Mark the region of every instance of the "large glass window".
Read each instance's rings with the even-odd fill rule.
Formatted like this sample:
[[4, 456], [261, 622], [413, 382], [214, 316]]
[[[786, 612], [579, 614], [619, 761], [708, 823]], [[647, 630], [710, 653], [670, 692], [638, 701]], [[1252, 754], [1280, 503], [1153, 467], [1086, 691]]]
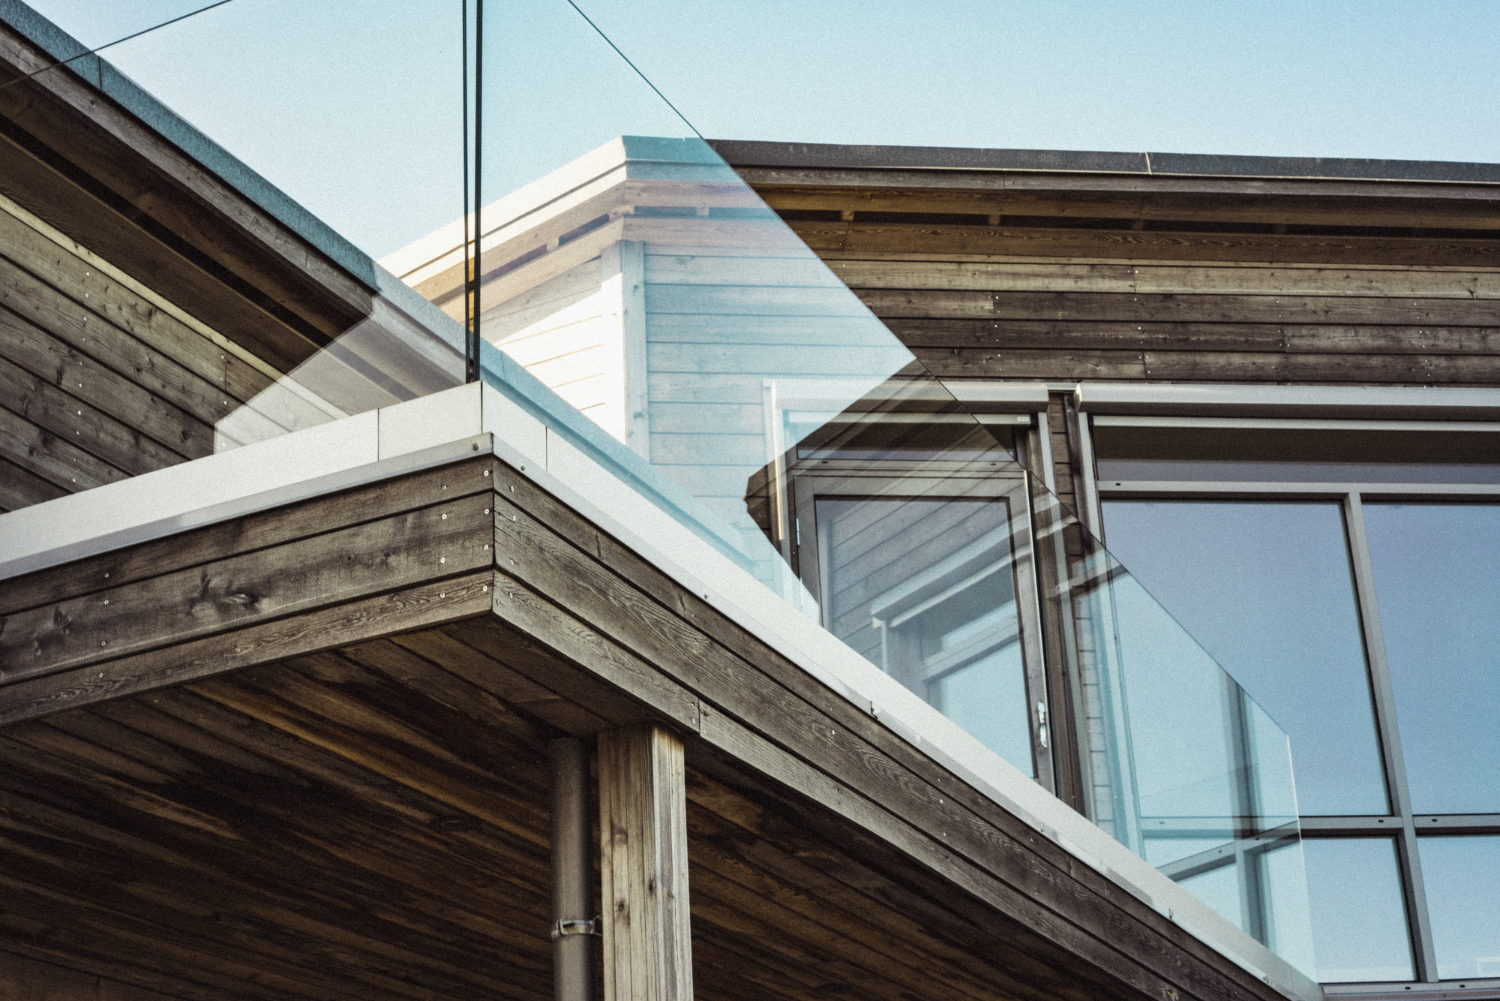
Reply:
[[1432, 929], [1440, 977], [1447, 979], [1472, 978], [1500, 978], [1500, 836], [1422, 837], [1419, 842], [1427, 895], [1433, 917]]
[[1291, 739], [1300, 813], [1307, 814], [1385, 814], [1387, 802], [1353, 581], [1340, 506], [1335, 503], [1156, 501], [1121, 500], [1103, 506], [1110, 548], [1147, 588], [1287, 732]]
[[[1322, 980], [1401, 992], [1449, 980], [1500, 992], [1500, 824], [1500, 547], [1500, 431], [1491, 425], [1096, 417], [1091, 430], [1105, 540], [1156, 597], [1290, 734], [1305, 848], [1317, 967]], [[1230, 893], [1227, 878], [1206, 873], [1199, 880], [1206, 895]]]
[[1368, 503], [1363, 510], [1413, 810], [1419, 814], [1500, 812], [1500, 575], [1500, 505]]
[[1408, 927], [1394, 843], [1390, 838], [1361, 839], [1310, 839], [1303, 843], [1314, 926], [1315, 956], [1320, 979], [1325, 982], [1370, 982], [1411, 980], [1414, 972]]

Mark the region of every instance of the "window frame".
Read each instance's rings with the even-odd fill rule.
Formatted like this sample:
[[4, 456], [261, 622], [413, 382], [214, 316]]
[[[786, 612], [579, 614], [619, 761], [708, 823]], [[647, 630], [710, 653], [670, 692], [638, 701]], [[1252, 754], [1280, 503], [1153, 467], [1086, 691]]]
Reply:
[[[1056, 794], [1056, 742], [1049, 736], [1052, 708], [1040, 624], [1040, 596], [1037, 589], [1036, 560], [1030, 490], [1025, 471], [978, 469], [970, 462], [833, 459], [787, 471], [792, 546], [796, 550], [798, 573], [826, 616], [824, 550], [828, 544], [826, 528], [817, 517], [816, 505], [819, 498], [910, 497], [930, 493], [1004, 503], [1007, 507], [1020, 645], [1022, 653], [1027, 699], [1027, 713], [1036, 782]], [[955, 481], [966, 484], [962, 490], [942, 489]]]
[[[1326, 994], [1343, 997], [1408, 994], [1500, 992], [1500, 978], [1440, 980], [1417, 839], [1422, 836], [1500, 833], [1500, 814], [1417, 815], [1412, 810], [1364, 520], [1366, 501], [1500, 501], [1500, 484], [1131, 480], [1100, 480], [1093, 442], [1094, 425], [1350, 431], [1400, 430], [1439, 433], [1498, 432], [1500, 423], [1480, 420], [1424, 420], [1419, 409], [1413, 419], [1271, 416], [1222, 416], [1223, 400], [1201, 391], [1199, 413], [1182, 413], [1181, 387], [1163, 387], [1154, 413], [1148, 387], [1132, 387], [1129, 414], [1108, 413], [1108, 404], [1078, 411], [1075, 428], [1080, 444], [1079, 496], [1090, 526], [1107, 545], [1101, 505], [1105, 499], [1320, 500], [1339, 502], [1343, 511], [1379, 741], [1391, 807], [1387, 816], [1299, 817], [1302, 835], [1311, 838], [1394, 837], [1416, 976], [1413, 982], [1326, 984]], [[1236, 399], [1246, 389], [1276, 389], [1283, 415], [1326, 398], [1327, 387], [1226, 387], [1225, 398]], [[1440, 413], [1455, 402], [1452, 396], [1426, 389], [1402, 393], [1398, 390], [1383, 391], [1409, 410], [1428, 406]]]

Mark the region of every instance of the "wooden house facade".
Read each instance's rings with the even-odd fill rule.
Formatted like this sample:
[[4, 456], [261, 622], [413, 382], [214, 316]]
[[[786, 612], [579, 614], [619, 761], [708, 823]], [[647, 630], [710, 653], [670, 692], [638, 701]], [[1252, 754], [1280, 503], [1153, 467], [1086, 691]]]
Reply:
[[[1318, 1001], [1316, 982], [1092, 822], [1086, 685], [1054, 653], [1078, 621], [1041, 622], [1025, 683], [1054, 691], [1051, 720], [1021, 724], [1032, 772], [1012, 767], [870, 662], [793, 605], [832, 588], [810, 570], [780, 594], [762, 588], [764, 567], [725, 556], [752, 541], [784, 556], [802, 544], [796, 506], [755, 512], [755, 476], [783, 476], [800, 427], [873, 400], [914, 426], [961, 408], [1067, 508], [1065, 557], [1107, 532], [1100, 472], [1165, 447], [1148, 433], [1218, 420], [1295, 421], [1475, 424], [1500, 418], [1493, 307], [1500, 298], [1500, 170], [1460, 165], [1178, 163], [1121, 156], [714, 144], [730, 169], [667, 144], [622, 139], [498, 206], [482, 239], [482, 330], [508, 357], [504, 385], [464, 385], [453, 317], [461, 312], [462, 241], [446, 230], [386, 262], [394, 278], [93, 56], [41, 73], [82, 48], [19, 3], [0, 10], [0, 998], [52, 999], [746, 999]], [[1422, 905], [1418, 822], [1478, 837], [1500, 824], [1419, 813], [1398, 781], [1391, 809], [1406, 898]], [[1413, 919], [1413, 976], [1389, 992], [1460, 993], [1438, 967], [1431, 921]], [[1375, 815], [1325, 823], [1325, 835], [1374, 837]], [[887, 393], [910, 350], [929, 374]], [[704, 512], [691, 532], [671, 509], [679, 492]], [[737, 316], [733, 343], [704, 317]], [[1034, 543], [1006, 535], [1012, 563]], [[898, 616], [898, 580], [878, 588]]]

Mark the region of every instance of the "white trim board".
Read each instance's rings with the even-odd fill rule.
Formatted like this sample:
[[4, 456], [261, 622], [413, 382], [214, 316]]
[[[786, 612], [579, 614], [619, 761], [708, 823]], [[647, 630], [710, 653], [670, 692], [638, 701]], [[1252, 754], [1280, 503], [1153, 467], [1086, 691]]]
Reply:
[[1081, 382], [1074, 387], [1080, 411], [1096, 414], [1301, 417], [1306, 418], [1384, 418], [1500, 420], [1500, 390], [1453, 387], [1392, 387], [1174, 384]]

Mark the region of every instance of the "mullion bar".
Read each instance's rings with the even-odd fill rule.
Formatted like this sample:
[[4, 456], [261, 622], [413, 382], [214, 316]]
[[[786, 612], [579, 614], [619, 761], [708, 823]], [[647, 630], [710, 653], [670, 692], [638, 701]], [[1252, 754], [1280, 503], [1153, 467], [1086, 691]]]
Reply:
[[1438, 974], [1435, 948], [1426, 900], [1412, 810], [1396, 716], [1394, 695], [1387, 662], [1364, 520], [1361, 494], [1351, 491], [1345, 499], [1345, 514], [1358, 599], [1365, 638], [1378, 730], [1387, 771], [1388, 792], [1393, 814], [1402, 820], [1396, 843], [1414, 948], [1417, 980], [1436, 983]]

